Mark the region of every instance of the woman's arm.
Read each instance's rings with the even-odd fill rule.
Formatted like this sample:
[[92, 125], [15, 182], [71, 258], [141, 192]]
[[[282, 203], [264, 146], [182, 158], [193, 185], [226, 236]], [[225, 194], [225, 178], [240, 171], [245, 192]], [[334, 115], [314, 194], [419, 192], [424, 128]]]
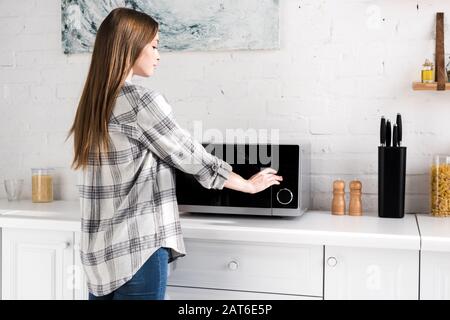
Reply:
[[230, 173], [227, 180], [225, 182], [224, 187], [230, 189], [242, 192], [253, 194], [262, 191], [271, 186], [277, 184], [278, 186], [283, 179], [281, 176], [275, 175], [277, 171], [271, 168], [267, 168], [257, 173], [247, 180], [243, 178], [239, 175], [233, 172]]
[[219, 158], [207, 152], [201, 144], [192, 138], [190, 134], [179, 126], [174, 117], [171, 106], [167, 102], [161, 94], [154, 92], [146, 92], [139, 101], [143, 106], [137, 114], [137, 129], [143, 133], [139, 136], [139, 140], [161, 159], [170, 165], [182, 171], [193, 175], [202, 186], [209, 189], [221, 189], [224, 187], [235, 190], [252, 194], [259, 192], [275, 184], [280, 184], [282, 177], [275, 175], [276, 171], [271, 168], [267, 168], [257, 173], [247, 180], [237, 174], [232, 172], [232, 166]]
[[225, 182], [232, 170], [231, 165], [206, 151], [202, 144], [197, 141], [185, 130], [181, 127], [175, 119], [171, 107], [162, 95], [156, 92], [149, 91], [144, 93], [139, 101], [140, 109], [137, 113], [136, 118], [136, 126], [139, 141], [149, 149], [159, 158], [171, 166], [191, 175], [204, 187], [208, 189], [222, 189]]

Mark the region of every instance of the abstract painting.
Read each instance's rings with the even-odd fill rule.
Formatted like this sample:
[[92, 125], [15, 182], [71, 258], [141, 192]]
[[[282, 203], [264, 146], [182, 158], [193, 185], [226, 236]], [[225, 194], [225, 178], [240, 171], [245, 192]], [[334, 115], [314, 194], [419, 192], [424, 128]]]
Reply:
[[101, 0], [97, 1], [87, 0], [62, 0], [62, 46], [65, 53], [92, 52], [97, 28], [112, 9], [119, 7], [127, 7], [150, 14], [160, 25], [160, 51], [190, 51], [279, 49], [279, 5], [278, 0]]

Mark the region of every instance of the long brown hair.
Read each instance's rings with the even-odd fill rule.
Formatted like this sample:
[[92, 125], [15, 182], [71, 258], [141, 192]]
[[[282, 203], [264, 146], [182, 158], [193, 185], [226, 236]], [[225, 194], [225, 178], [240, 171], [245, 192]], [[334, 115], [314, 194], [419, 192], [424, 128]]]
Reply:
[[109, 151], [109, 143], [108, 124], [118, 94], [139, 55], [144, 47], [153, 40], [158, 31], [158, 23], [147, 14], [126, 8], [118, 8], [111, 11], [101, 24], [97, 32], [89, 70], [82, 94], [79, 102], [74, 122], [66, 139], [74, 133], [74, 158], [71, 167], [76, 170], [80, 168], [85, 169], [88, 163], [90, 151], [97, 155], [96, 159], [101, 160], [100, 153], [105, 150]]

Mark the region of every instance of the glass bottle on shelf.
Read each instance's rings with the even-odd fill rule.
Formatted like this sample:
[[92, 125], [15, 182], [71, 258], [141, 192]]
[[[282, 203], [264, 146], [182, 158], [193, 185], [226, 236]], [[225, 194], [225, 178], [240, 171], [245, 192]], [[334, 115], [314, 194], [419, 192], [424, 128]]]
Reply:
[[426, 59], [425, 64], [424, 62], [421, 74], [422, 83], [431, 83], [435, 82], [434, 71], [434, 66], [432, 62], [430, 60]]

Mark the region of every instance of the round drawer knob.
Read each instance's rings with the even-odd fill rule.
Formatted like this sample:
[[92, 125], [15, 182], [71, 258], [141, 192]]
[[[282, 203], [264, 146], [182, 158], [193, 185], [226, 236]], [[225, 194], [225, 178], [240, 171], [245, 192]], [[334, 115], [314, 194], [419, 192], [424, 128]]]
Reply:
[[333, 267], [335, 267], [337, 264], [337, 259], [334, 257], [329, 257], [327, 260], [327, 262], [328, 266]]
[[231, 270], [237, 270], [239, 266], [237, 262], [236, 261], [232, 261], [228, 263], [228, 268]]
[[280, 204], [285, 205], [289, 204], [293, 199], [293, 194], [289, 189], [285, 188], [283, 188], [278, 191], [276, 195], [277, 200]]
[[71, 243], [69, 242], [64, 242], [60, 244], [61, 249], [67, 249], [71, 247]]

